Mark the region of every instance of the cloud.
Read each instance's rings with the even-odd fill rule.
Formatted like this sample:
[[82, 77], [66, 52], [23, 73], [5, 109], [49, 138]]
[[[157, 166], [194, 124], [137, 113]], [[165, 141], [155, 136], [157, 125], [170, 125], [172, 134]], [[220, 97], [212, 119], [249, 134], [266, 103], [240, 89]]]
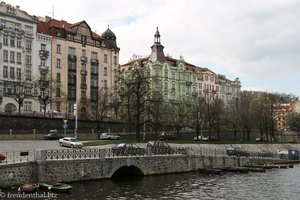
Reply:
[[[235, 0], [189, 0], [185, 1], [179, 0], [150, 0], [146, 1], [130, 0], [101, 1], [96, 0], [76, 1], [60, 1], [56, 0], [48, 1], [36, 1], [30, 0], [24, 1], [10, 0], [15, 2], [32, 14], [44, 15], [51, 12], [53, 4], [58, 19], [62, 18], [71, 22], [86, 20], [95, 32], [100, 34], [105, 31], [108, 24], [117, 36], [117, 42], [121, 49], [120, 56], [120, 62], [125, 63], [131, 58], [132, 54], [149, 55], [151, 51], [150, 47], [153, 43], [153, 36], [158, 25], [161, 35], [161, 41], [165, 48], [165, 54], [169, 54], [176, 58], [182, 55], [187, 62], [200, 66], [206, 66], [217, 73], [224, 74], [230, 78], [240, 77], [244, 87], [261, 88], [274, 91], [278, 90], [291, 92], [300, 95], [300, 90], [293, 85], [300, 85], [297, 75], [300, 74], [300, 36], [300, 0], [253, 0], [249, 1]], [[36, 6], [32, 7], [30, 2], [35, 2]]]

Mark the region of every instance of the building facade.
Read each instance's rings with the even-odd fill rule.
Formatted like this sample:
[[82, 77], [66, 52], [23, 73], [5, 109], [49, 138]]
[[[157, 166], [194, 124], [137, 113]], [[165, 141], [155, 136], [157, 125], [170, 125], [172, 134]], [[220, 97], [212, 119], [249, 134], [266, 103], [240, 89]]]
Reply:
[[23, 114], [32, 114], [33, 111], [37, 111], [40, 109], [40, 105], [38, 95], [38, 91], [36, 87], [37, 82], [40, 78], [40, 74], [39, 65], [36, 58], [38, 58], [37, 41], [36, 36], [37, 22], [34, 17], [30, 16], [24, 11], [20, 10], [20, 6], [13, 6], [1, 1], [0, 6], [0, 19], [1, 23], [0, 28], [0, 86], [0, 112], [5, 112], [11, 114], [19, 112]]
[[91, 30], [90, 26], [84, 21], [72, 24], [62, 20], [61, 21], [45, 17], [45, 21], [40, 21], [38, 25], [38, 32], [52, 36], [52, 48], [51, 57], [52, 61], [51, 66], [51, 90], [52, 88], [50, 106], [52, 110], [60, 111], [68, 117], [74, 112], [74, 106], [76, 103], [79, 117], [83, 119], [96, 117], [99, 94], [100, 89], [109, 89], [113, 88], [116, 82], [117, 71], [119, 63], [119, 49], [116, 43], [116, 36], [109, 28], [100, 36]]
[[162, 95], [165, 100], [191, 100], [193, 94], [198, 91], [197, 74], [195, 68], [195, 66], [184, 61], [182, 57], [179, 59], [174, 59], [170, 57], [165, 55], [163, 51], [164, 47], [160, 41], [160, 34], [158, 28], [154, 36], [154, 43], [151, 48], [151, 52], [150, 56], [144, 58], [131, 60], [130, 62], [120, 66], [120, 71], [130, 71], [130, 69], [135, 68], [145, 67], [149, 72], [152, 78], [151, 87], [153, 90], [158, 92]]
[[165, 56], [163, 51], [164, 47], [161, 44], [159, 31], [157, 30], [154, 36], [154, 43], [150, 50], [152, 50], [150, 56], [144, 58], [134, 59], [120, 67], [121, 72], [138, 67], [144, 67], [150, 71], [150, 74], [153, 79], [151, 86], [153, 89], [158, 90], [163, 94], [163, 98], [167, 100], [193, 100], [194, 95], [205, 98], [207, 102], [218, 99], [222, 99], [224, 101], [225, 105], [232, 100], [239, 97], [241, 85], [238, 77], [235, 81], [231, 81], [222, 76], [218, 75], [207, 68], [198, 67], [189, 63], [185, 62], [183, 58], [178, 59], [174, 59], [168, 56]]
[[225, 75], [220, 75], [219, 73], [218, 77], [220, 86], [220, 97], [226, 106], [227, 105], [231, 102], [234, 101], [235, 101], [240, 98], [241, 83], [239, 79], [240, 78], [237, 78], [233, 81], [227, 79]]

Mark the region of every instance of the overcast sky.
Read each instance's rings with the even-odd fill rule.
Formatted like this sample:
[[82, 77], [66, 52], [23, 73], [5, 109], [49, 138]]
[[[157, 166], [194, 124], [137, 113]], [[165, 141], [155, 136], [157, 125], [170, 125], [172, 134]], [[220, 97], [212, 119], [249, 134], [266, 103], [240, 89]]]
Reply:
[[19, 5], [21, 9], [27, 11], [30, 15], [43, 16], [48, 15], [60, 20], [64, 19], [70, 23], [74, 23], [84, 20], [89, 24], [93, 31], [101, 34], [106, 30], [108, 25], [117, 37], [117, 43], [120, 48], [120, 63], [124, 64], [134, 55], [149, 55], [154, 39], [154, 34], [158, 25], [161, 36], [161, 43], [165, 46], [164, 53], [177, 59], [181, 56], [188, 62], [201, 67], [206, 67], [218, 74], [224, 74], [227, 78], [232, 79], [239, 77], [242, 83], [242, 89], [290, 93], [300, 96], [300, 0], [188, 0], [116, 0], [110, 1], [94, 0], [5, 0], [12, 5]]

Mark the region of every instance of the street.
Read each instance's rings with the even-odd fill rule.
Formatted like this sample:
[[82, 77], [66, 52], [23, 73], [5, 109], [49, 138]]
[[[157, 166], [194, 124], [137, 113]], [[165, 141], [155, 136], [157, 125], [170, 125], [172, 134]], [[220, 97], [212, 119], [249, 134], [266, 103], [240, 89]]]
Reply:
[[57, 140], [14, 140], [0, 140], [0, 153], [6, 152], [19, 151], [29, 150], [42, 149], [63, 149], [66, 147], [60, 147]]

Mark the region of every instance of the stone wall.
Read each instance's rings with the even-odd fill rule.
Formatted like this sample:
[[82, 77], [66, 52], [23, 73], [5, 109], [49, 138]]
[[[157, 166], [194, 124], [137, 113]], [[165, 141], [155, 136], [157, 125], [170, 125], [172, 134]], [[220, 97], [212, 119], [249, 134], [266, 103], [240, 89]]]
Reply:
[[16, 185], [20, 185], [27, 182], [33, 182], [37, 181], [37, 172], [36, 163], [34, 162], [26, 162], [28, 163], [23, 163], [4, 165], [0, 165], [0, 187], [7, 187]]

